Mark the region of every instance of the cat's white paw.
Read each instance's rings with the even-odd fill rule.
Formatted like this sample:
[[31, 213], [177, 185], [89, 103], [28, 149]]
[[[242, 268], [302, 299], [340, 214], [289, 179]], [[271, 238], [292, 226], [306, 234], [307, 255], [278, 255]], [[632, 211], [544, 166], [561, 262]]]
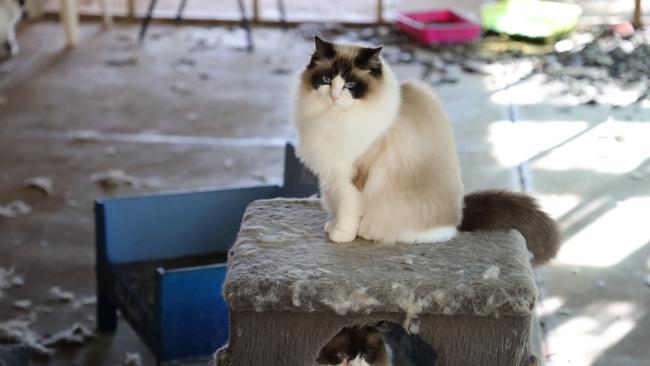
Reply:
[[353, 241], [356, 238], [357, 234], [356, 232], [349, 230], [344, 230], [338, 227], [334, 226], [328, 232], [330, 240], [334, 242], [340, 243], [349, 242]]
[[367, 240], [372, 241], [376, 240], [376, 238], [373, 234], [370, 229], [370, 224], [369, 226], [368, 220], [364, 220], [363, 217], [360, 222], [358, 233], [358, 236], [362, 238]]

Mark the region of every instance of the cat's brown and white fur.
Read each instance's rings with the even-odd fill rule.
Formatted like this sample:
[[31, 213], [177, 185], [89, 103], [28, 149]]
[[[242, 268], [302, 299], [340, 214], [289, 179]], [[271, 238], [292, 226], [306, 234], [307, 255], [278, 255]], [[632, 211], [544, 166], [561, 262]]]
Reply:
[[333, 337], [321, 350], [316, 361], [318, 366], [437, 366], [437, 355], [434, 349], [430, 345], [417, 335], [408, 333], [401, 325], [386, 321], [378, 321], [365, 324], [352, 325], [344, 328]]
[[543, 264], [555, 256], [561, 246], [561, 236], [556, 222], [541, 210], [535, 199], [526, 194], [501, 190], [485, 190], [464, 195], [454, 140], [448, 119], [440, 103], [429, 88], [416, 82], [398, 83], [393, 73], [379, 55], [381, 48], [369, 48], [329, 43], [316, 37], [316, 49], [301, 77], [296, 99], [295, 121], [299, 136], [298, 155], [318, 176], [325, 205], [333, 217], [324, 227], [334, 242], [352, 241], [357, 235], [367, 239], [390, 243], [396, 242], [415, 243], [444, 241], [453, 238], [459, 231], [518, 229], [526, 239], [528, 248], [533, 255], [531, 263], [535, 265]]
[[462, 217], [463, 189], [453, 136], [448, 120], [439, 102], [426, 86], [413, 82], [400, 85], [390, 69], [379, 57], [380, 48], [368, 48], [333, 44], [316, 38], [316, 50], [302, 77], [297, 97], [295, 118], [300, 140], [297, 154], [318, 175], [324, 202], [334, 218], [325, 226], [330, 238], [336, 242], [348, 242], [358, 236], [376, 241], [417, 243], [445, 241], [455, 236]]

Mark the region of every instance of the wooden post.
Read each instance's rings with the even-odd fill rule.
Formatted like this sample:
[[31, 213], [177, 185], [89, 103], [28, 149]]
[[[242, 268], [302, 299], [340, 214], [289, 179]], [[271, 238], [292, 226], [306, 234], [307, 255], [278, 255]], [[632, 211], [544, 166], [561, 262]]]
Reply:
[[67, 47], [73, 47], [77, 45], [78, 39], [78, 14], [76, 4], [76, 0], [61, 0], [61, 20], [63, 24], [64, 31]]
[[641, 0], [635, 0], [635, 7], [633, 19], [633, 26], [636, 28], [640, 28], [643, 26], [641, 16]]
[[128, 17], [131, 19], [135, 19], [136, 15], [136, 0], [127, 0], [127, 7]]
[[108, 0], [98, 0], [100, 1], [101, 11], [102, 11], [103, 23], [105, 27], [112, 25], [112, 19], [108, 5]]
[[253, 0], [253, 20], [254, 22], [258, 22], [260, 18], [260, 7], [259, 0]]
[[383, 22], [383, 0], [377, 0], [376, 7], [377, 5], [377, 22], [378, 24], [382, 24]]
[[43, 14], [43, 7], [42, 0], [27, 0], [26, 3], [26, 8], [28, 15], [29, 20], [34, 20], [40, 18]]

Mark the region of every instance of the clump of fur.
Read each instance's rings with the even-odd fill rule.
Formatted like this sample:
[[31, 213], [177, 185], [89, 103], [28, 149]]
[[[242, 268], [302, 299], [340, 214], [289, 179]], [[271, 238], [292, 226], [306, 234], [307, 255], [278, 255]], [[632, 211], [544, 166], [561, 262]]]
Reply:
[[549, 261], [558, 253], [561, 243], [561, 234], [556, 222], [545, 213], [539, 206], [536, 200], [527, 194], [503, 190], [486, 190], [467, 194], [464, 198], [463, 218], [459, 230], [464, 231], [516, 229], [525, 237], [529, 251], [534, 255], [530, 262], [534, 265], [539, 265]]

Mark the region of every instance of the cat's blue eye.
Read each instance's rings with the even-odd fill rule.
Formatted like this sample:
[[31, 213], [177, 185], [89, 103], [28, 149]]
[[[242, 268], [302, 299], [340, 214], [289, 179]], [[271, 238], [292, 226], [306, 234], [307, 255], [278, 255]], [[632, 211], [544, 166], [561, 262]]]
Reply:
[[329, 84], [331, 83], [331, 78], [327, 76], [323, 75], [322, 80], [324, 83]]
[[345, 83], [345, 88], [350, 89], [355, 87], [357, 83], [353, 81], [349, 81]]

